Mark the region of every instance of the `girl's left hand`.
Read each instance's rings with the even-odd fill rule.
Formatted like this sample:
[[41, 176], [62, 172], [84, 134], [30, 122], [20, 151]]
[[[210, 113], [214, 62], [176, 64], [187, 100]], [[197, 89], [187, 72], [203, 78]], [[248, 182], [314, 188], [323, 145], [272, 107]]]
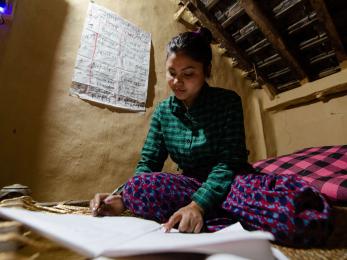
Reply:
[[191, 203], [175, 212], [170, 218], [167, 223], [166, 222], [163, 226], [166, 232], [170, 232], [171, 228], [172, 228], [176, 225], [175, 224], [179, 223], [178, 229], [180, 232], [193, 233], [199, 233], [201, 230], [203, 226], [203, 217], [204, 211], [196, 202], [192, 201]]

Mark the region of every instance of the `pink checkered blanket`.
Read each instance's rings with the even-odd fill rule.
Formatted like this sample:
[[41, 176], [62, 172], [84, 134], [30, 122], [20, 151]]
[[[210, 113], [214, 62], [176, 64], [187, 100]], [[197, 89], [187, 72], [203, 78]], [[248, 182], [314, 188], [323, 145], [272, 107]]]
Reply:
[[278, 174], [283, 175], [292, 174], [296, 174], [300, 176], [311, 185], [317, 189], [328, 199], [333, 202], [338, 202], [347, 203], [347, 145], [341, 145], [339, 146], [328, 146], [308, 148], [300, 150], [294, 153], [262, 160], [254, 163], [253, 166], [257, 171], [266, 174]]

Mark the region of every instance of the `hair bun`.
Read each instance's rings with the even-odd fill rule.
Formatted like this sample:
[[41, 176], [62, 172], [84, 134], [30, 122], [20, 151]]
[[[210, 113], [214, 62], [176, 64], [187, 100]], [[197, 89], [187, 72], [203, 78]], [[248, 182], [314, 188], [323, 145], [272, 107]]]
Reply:
[[210, 44], [211, 44], [211, 43], [213, 39], [213, 38], [212, 34], [210, 30], [204, 27], [199, 27], [197, 31], [196, 32], [200, 37], [204, 38], [207, 43]]

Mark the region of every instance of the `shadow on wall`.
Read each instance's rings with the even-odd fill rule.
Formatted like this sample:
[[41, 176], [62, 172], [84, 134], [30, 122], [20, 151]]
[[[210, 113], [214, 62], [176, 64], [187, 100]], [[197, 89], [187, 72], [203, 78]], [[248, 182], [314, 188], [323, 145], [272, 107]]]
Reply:
[[56, 50], [63, 28], [68, 6], [64, 0], [33, 0], [29, 1], [18, 1], [16, 13], [12, 25], [11, 32], [6, 40], [6, 52], [3, 56], [0, 69], [0, 174], [0, 186], [18, 182], [35, 189], [35, 176], [37, 170], [39, 155], [40, 136], [43, 128], [42, 116], [46, 105], [48, 93], [52, 81]]
[[265, 141], [267, 154], [266, 158], [274, 157], [278, 155], [277, 152], [277, 144], [275, 136], [275, 128], [271, 119], [272, 115], [275, 112], [268, 112], [264, 110], [264, 107], [261, 101], [260, 102], [261, 118], [263, 122], [264, 134]]
[[146, 108], [149, 108], [153, 106], [154, 99], [155, 95], [155, 86], [157, 83], [156, 73], [155, 66], [155, 61], [154, 52], [153, 43], [151, 44], [150, 57], [150, 64], [149, 73], [148, 88], [146, 104]]

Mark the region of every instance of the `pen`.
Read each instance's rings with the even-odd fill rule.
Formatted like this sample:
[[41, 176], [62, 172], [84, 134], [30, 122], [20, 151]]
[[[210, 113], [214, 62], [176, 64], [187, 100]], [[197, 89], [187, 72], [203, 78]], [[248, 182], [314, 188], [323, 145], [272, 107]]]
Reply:
[[99, 207], [93, 210], [94, 211], [96, 212], [96, 216], [99, 215], [99, 214], [103, 207], [107, 206], [106, 205], [104, 201], [105, 200], [109, 197], [111, 196], [120, 194], [123, 191], [124, 185], [125, 184], [123, 184], [119, 186], [103, 200], [101, 201], [100, 202]]
[[123, 183], [122, 185], [118, 186], [111, 194], [111, 195], [115, 195], [119, 194], [123, 191], [124, 185]]

